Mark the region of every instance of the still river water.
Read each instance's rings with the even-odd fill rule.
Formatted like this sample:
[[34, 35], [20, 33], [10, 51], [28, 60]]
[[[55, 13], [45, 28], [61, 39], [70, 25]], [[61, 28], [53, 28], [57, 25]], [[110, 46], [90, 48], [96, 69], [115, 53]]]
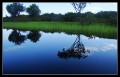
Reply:
[[[10, 30], [4, 29], [3, 30], [3, 47], [2, 56], [3, 74], [117, 74], [117, 67], [118, 62], [117, 49], [117, 39], [101, 38], [94, 36], [88, 37], [82, 34], [78, 35], [73, 34], [69, 35], [63, 32], [59, 32], [50, 33], [52, 32], [34, 31], [23, 31], [8, 29]], [[84, 52], [77, 52], [73, 53], [66, 51], [71, 48], [74, 48], [75, 50], [75, 44], [77, 48], [78, 44], [80, 46], [84, 49]]]

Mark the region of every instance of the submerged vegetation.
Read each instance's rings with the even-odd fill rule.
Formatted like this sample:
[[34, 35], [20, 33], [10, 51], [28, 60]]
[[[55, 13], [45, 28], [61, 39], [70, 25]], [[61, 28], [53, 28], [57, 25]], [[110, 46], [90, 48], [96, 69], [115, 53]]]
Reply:
[[34, 30], [48, 32], [64, 32], [68, 34], [75, 34], [79, 35], [80, 34], [84, 34], [88, 36], [91, 35], [93, 35], [106, 38], [117, 38], [117, 27], [107, 25], [101, 24], [95, 24], [80, 26], [80, 24], [76, 22], [3, 22], [3, 28], [10, 29], [15, 29], [28, 31], [26, 30]]

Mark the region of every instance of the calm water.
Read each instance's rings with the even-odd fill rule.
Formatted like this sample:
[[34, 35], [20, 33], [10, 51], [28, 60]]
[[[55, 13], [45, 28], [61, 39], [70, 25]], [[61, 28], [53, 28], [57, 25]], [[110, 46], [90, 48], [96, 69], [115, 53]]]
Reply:
[[[69, 35], [63, 32], [59, 33], [54, 33], [39, 31], [27, 31], [9, 30], [3, 29], [3, 49], [2, 53], [3, 67], [3, 74], [117, 74], [117, 49], [117, 39], [100, 38], [96, 36], [87, 37], [87, 36], [81, 34], [79, 35]], [[72, 52], [72, 49], [77, 49], [78, 46], [81, 52]]]

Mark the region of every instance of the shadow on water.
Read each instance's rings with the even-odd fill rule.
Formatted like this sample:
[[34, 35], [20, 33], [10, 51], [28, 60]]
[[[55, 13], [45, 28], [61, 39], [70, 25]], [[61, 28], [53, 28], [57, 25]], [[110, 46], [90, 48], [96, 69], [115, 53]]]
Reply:
[[61, 58], [65, 58], [63, 59], [73, 58], [77, 58], [79, 59], [82, 58], [84, 59], [89, 56], [86, 54], [88, 52], [89, 53], [91, 52], [87, 49], [88, 50], [85, 50], [85, 46], [81, 43], [83, 42], [80, 42], [80, 35], [78, 35], [76, 39], [72, 45], [71, 47], [66, 50], [63, 48], [62, 51], [58, 51], [57, 57], [58, 55], [60, 59]]
[[8, 40], [11, 42], [15, 43], [15, 45], [20, 45], [26, 41], [28, 39], [32, 41], [33, 43], [37, 43], [35, 42], [39, 41], [40, 36], [41, 38], [41, 33], [38, 32], [40, 31], [30, 31], [29, 34], [25, 35], [21, 35], [23, 34], [20, 32], [24, 32], [26, 31], [13, 30], [8, 37]]

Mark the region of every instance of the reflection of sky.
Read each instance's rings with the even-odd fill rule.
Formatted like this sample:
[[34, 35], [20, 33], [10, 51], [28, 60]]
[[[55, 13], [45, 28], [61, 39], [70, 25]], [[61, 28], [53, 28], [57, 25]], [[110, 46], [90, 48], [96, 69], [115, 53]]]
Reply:
[[16, 49], [23, 48], [22, 46], [14, 46], [12, 47], [11, 47], [4, 49], [5, 52], [10, 51], [15, 51]]
[[92, 51], [108, 51], [114, 49], [116, 50], [117, 49], [117, 45], [113, 43], [109, 44], [107, 44], [102, 47], [94, 47], [90, 46], [92, 47], [86, 46], [86, 49], [88, 49]]
[[2, 29], [3, 31], [3, 36], [2, 34], [3, 40], [3, 41], [6, 40], [8, 40], [8, 37], [12, 30]]
[[117, 41], [114, 39], [108, 39], [110, 40], [107, 39], [95, 37], [97, 38], [88, 40], [86, 36], [82, 35], [81, 36], [81, 41], [85, 46], [85, 48], [90, 50], [93, 51], [98, 51], [96, 52], [100, 51], [104, 51], [102, 52], [113, 50], [117, 50]]

